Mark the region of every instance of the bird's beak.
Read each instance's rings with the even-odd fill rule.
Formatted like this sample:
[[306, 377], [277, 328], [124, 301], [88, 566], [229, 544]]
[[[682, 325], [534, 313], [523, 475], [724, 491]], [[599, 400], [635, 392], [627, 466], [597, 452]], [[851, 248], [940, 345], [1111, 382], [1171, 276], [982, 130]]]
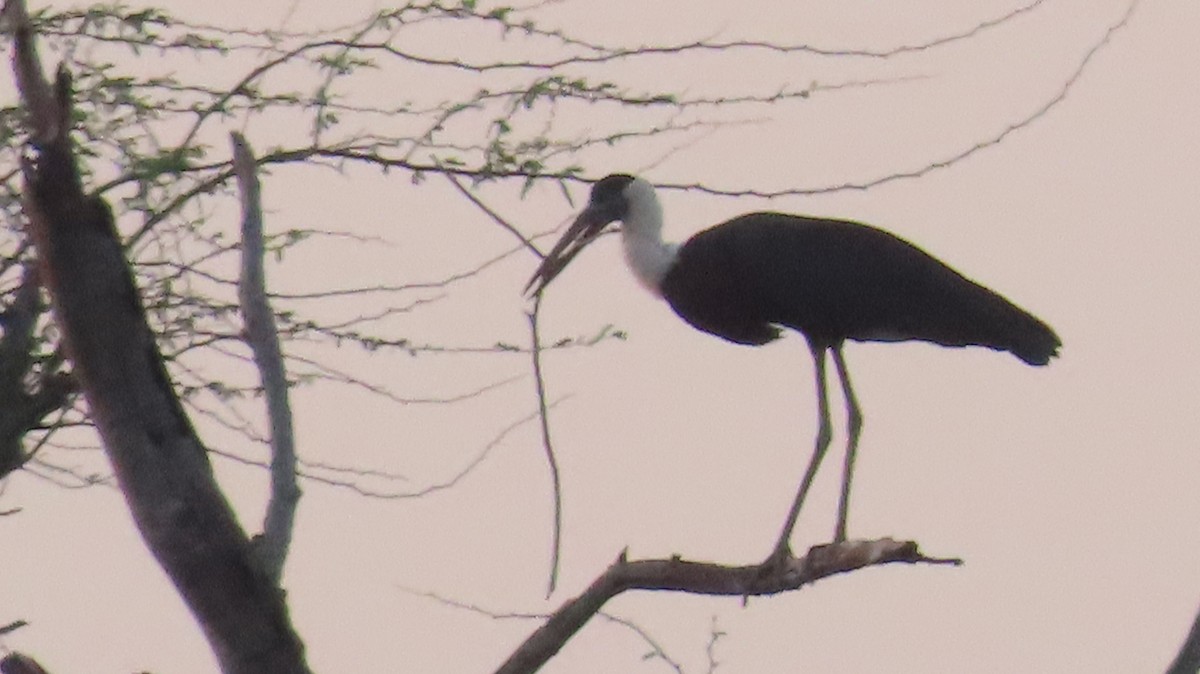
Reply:
[[529, 296], [540, 294], [549, 283], [561, 272], [579, 252], [601, 234], [607, 224], [612, 221], [590, 204], [576, 219], [542, 262], [525, 287], [525, 294]]

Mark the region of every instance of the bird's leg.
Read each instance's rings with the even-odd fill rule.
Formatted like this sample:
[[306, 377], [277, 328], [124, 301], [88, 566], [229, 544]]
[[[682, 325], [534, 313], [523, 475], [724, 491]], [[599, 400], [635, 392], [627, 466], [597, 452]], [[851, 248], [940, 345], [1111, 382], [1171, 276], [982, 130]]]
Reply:
[[831, 437], [830, 415], [827, 397], [825, 347], [810, 344], [815, 364], [815, 374], [817, 391], [819, 426], [814, 451], [774, 550], [764, 563], [764, 566], [779, 566], [791, 555], [790, 536], [797, 521], [800, 510], [830, 443]]
[[838, 514], [834, 537], [834, 543], [846, 540], [849, 496], [859, 438], [863, 423], [863, 416], [852, 386], [842, 350], [842, 344], [837, 344], [832, 349], [834, 363], [844, 392], [847, 411], [848, 436], [844, 467], [842, 488], [839, 503]]

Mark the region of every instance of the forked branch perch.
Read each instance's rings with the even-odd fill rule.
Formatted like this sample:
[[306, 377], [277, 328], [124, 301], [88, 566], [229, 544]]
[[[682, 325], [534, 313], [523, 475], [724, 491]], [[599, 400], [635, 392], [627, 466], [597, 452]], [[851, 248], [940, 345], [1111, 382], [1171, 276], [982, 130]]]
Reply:
[[770, 595], [797, 589], [821, 579], [867, 567], [895, 563], [960, 565], [960, 559], [930, 557], [921, 552], [914, 541], [876, 540], [855, 540], [815, 547], [802, 557], [788, 559], [786, 564], [777, 568], [761, 565], [733, 566], [687, 561], [680, 559], [627, 561], [624, 553], [582, 594], [566, 603], [540, 628], [523, 643], [498, 670], [495, 674], [527, 674], [536, 671], [560, 650], [612, 597], [629, 590], [673, 591], [697, 594], [747, 597]]
[[148, 547], [176, 587], [206, 635], [225, 674], [308, 674], [302, 645], [291, 626], [281, 592], [256, 561], [246, 537], [214, 479], [207, 453], [174, 391], [116, 231], [111, 210], [102, 199], [84, 194], [69, 135], [71, 114], [71, 77], [61, 69], [52, 89], [46, 82], [34, 50], [34, 36], [21, 0], [7, 0], [3, 17], [16, 36], [13, 64], [30, 120], [32, 143], [22, 167], [26, 186], [23, 205], [39, 263], [39, 278], [51, 295], [54, 314], [92, 417], [132, 515]]

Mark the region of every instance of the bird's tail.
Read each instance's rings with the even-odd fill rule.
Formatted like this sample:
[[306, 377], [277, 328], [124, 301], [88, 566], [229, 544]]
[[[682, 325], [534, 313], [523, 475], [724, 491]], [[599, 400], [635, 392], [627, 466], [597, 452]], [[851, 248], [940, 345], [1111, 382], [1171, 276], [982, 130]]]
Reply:
[[1031, 314], [1013, 306], [1016, 311], [1020, 312], [1020, 317], [1013, 320], [1013, 330], [1008, 344], [1005, 348], [1023, 361], [1031, 365], [1042, 366], [1047, 364], [1051, 358], [1058, 356], [1062, 342], [1052, 328]]
[[988, 301], [976, 304], [983, 310], [984, 315], [976, 317], [976, 325], [984, 330], [979, 336], [981, 345], [1010, 352], [1030, 365], [1044, 366], [1054, 357], [1058, 356], [1062, 342], [1053, 329], [1043, 321], [996, 293], [980, 286], [975, 287], [989, 295]]

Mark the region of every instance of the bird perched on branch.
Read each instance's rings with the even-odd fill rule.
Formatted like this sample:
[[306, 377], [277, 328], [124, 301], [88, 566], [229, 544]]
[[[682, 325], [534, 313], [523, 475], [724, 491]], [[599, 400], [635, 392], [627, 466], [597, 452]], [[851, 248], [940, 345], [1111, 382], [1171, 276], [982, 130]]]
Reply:
[[693, 327], [734, 343], [756, 346], [778, 339], [784, 327], [804, 334], [815, 362], [819, 424], [815, 448], [778, 540], [767, 562], [778, 562], [790, 556], [789, 536], [831, 439], [825, 353], [830, 352], [841, 383], [847, 408], [848, 440], [834, 541], [845, 540], [850, 489], [862, 418], [843, 354], [844, 341], [924, 341], [951, 347], [978, 346], [1011, 353], [1029, 365], [1041, 366], [1057, 355], [1062, 342], [1047, 324], [992, 291], [970, 280], [916, 246], [882, 230], [855, 222], [769, 212], [747, 213], [700, 232], [680, 245], [662, 241], [662, 209], [650, 182], [628, 175], [615, 173], [594, 184], [589, 203], [543, 261], [527, 285], [526, 292], [540, 293], [610, 223], [620, 221], [625, 260], [640, 282]]

